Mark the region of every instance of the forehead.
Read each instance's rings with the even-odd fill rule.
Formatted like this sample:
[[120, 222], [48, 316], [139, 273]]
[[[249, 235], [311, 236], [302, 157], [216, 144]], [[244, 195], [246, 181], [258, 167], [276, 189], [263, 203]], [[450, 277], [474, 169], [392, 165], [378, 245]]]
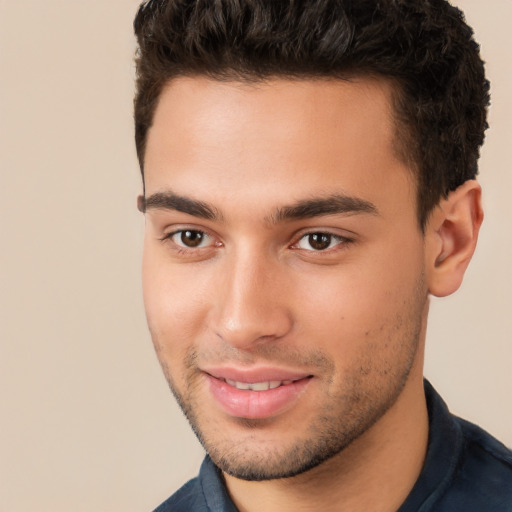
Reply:
[[302, 198], [309, 191], [324, 195], [341, 192], [364, 197], [378, 192], [377, 182], [386, 181], [388, 190], [396, 186], [396, 179], [409, 182], [413, 175], [398, 158], [393, 148], [396, 131], [393, 119], [391, 86], [386, 82], [372, 79], [332, 80], [289, 80], [279, 79], [258, 83], [222, 82], [202, 77], [174, 79], [163, 91], [148, 136], [145, 160], [146, 192], [150, 194], [170, 189], [189, 196], [193, 183], [193, 193], [210, 202], [231, 199], [252, 191], [255, 197], [273, 198], [277, 203]]

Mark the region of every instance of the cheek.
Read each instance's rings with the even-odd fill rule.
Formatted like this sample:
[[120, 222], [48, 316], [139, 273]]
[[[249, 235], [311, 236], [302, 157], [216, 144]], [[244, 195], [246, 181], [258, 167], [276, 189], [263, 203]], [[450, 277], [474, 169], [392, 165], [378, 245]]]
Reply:
[[188, 276], [181, 265], [172, 265], [156, 251], [149, 248], [144, 251], [142, 275], [144, 302], [149, 329], [151, 333], [153, 341], [158, 352], [185, 352], [188, 346], [196, 335], [200, 325], [199, 318], [204, 314], [204, 304], [202, 298], [201, 287], [193, 280], [193, 276]]
[[314, 279], [303, 281], [302, 298], [298, 306], [301, 312], [299, 319], [306, 331], [314, 332], [324, 347], [356, 354], [361, 348], [361, 344], [367, 345], [376, 344], [379, 340], [390, 336], [389, 331], [399, 329], [401, 324], [410, 322], [411, 317], [417, 317], [423, 295], [427, 296], [424, 290], [421, 253], [416, 250], [406, 263], [392, 253], [387, 255], [382, 251], [378, 252], [379, 258], [358, 261], [344, 267], [335, 268]]

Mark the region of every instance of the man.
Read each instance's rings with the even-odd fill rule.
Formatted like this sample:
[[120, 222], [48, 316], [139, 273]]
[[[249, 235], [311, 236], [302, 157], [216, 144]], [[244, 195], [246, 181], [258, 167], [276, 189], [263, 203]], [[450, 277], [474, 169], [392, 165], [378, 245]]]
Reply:
[[136, 143], [145, 187], [138, 206], [146, 215], [143, 274], [145, 307], [153, 342], [170, 387], [208, 454], [198, 475], [156, 510], [160, 511], [437, 511], [512, 511], [512, 453], [480, 428], [452, 416], [422, 373], [429, 295], [446, 296], [457, 290], [474, 251], [483, 216], [477, 175], [477, 160], [486, 124], [488, 87], [477, 45], [460, 12], [443, 0], [308, 0], [219, 0], [213, 1], [153, 0], [142, 5], [134, 23], [139, 45], [137, 60]]

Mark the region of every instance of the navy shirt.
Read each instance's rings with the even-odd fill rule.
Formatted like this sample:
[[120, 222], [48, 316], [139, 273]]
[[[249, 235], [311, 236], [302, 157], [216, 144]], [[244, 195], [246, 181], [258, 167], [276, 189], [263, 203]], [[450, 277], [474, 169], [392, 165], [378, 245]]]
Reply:
[[[446, 405], [429, 383], [425, 380], [425, 390], [429, 415], [429, 441], [426, 459], [423, 469], [411, 492], [397, 512], [512, 512], [512, 452], [501, 443], [477, 426], [450, 414]], [[202, 465], [198, 477], [191, 480], [153, 512], [238, 512], [229, 497], [220, 471], [207, 455]]]

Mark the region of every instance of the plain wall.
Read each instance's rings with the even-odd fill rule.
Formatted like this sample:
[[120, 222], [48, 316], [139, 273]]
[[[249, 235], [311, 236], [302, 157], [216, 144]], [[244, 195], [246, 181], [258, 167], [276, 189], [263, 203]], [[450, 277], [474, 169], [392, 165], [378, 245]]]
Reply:
[[[27, 512], [32, 510], [126, 512], [149, 511], [196, 472], [203, 454], [169, 393], [154, 354], [146, 328], [141, 295], [140, 268], [143, 219], [135, 207], [140, 181], [133, 143], [132, 114], [134, 40], [131, 27], [138, 0], [0, 0], [0, 463], [0, 511]], [[510, 149], [512, 139], [511, 0], [459, 0], [480, 41], [492, 87], [491, 125], [480, 163], [486, 217], [478, 249], [461, 291], [447, 299], [433, 300], [425, 372], [455, 412], [481, 425], [512, 446], [512, 345], [509, 338], [512, 331], [512, 219]]]

